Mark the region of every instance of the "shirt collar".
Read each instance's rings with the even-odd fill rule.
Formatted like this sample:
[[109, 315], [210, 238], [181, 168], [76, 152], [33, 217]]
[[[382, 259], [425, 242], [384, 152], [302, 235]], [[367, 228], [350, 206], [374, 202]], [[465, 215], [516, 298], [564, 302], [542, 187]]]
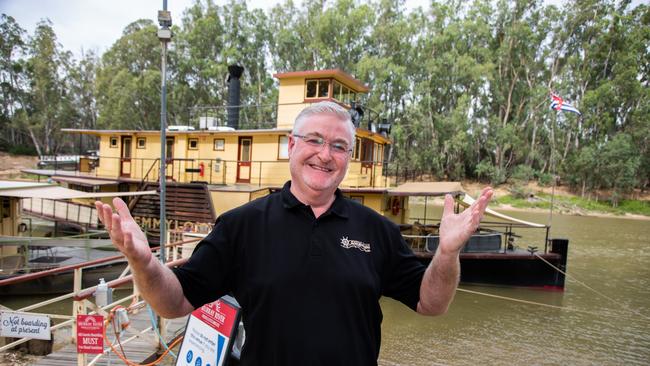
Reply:
[[[348, 218], [349, 207], [349, 203], [343, 195], [341, 191], [337, 188], [335, 192], [335, 200], [325, 214], [331, 213], [336, 215], [342, 218]], [[291, 185], [291, 181], [287, 181], [284, 185], [281, 191], [282, 200], [284, 208], [290, 209], [301, 206], [306, 206], [301, 202], [291, 193], [290, 189]]]

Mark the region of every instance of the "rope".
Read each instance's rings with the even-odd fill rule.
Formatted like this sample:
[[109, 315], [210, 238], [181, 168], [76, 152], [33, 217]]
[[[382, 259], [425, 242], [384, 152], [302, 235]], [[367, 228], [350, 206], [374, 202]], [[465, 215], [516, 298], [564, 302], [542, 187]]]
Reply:
[[[171, 348], [175, 347], [183, 338], [182, 336], [178, 338], [173, 342], [169, 346], [157, 359], [151, 362], [146, 364], [142, 364], [131, 361], [126, 358], [125, 355], [117, 351], [113, 343], [111, 343], [107, 336], [106, 331], [109, 322], [111, 322], [114, 315], [114, 310], [118, 307], [112, 309], [108, 317], [105, 322], [105, 326], [103, 328], [103, 337], [106, 342], [110, 347], [113, 352], [128, 366], [152, 366], [157, 364], [169, 353]], [[121, 346], [121, 342], [119, 341], [119, 337], [116, 332], [117, 339]]]
[[574, 281], [600, 296], [608, 300], [626, 310], [630, 312], [647, 320], [650, 320], [650, 317], [647, 316], [641, 313], [636, 310], [631, 308], [619, 301], [593, 288], [585, 283], [570, 275], [566, 272], [562, 270], [545, 259], [537, 253], [532, 253], [537, 257], [550, 266], [568, 278]]
[[152, 326], [159, 340], [166, 350], [168, 350], [171, 356], [175, 359], [177, 359], [177, 355], [170, 349], [158, 330], [157, 324], [153, 310], [149, 304], [147, 304], [148, 313], [149, 313]]

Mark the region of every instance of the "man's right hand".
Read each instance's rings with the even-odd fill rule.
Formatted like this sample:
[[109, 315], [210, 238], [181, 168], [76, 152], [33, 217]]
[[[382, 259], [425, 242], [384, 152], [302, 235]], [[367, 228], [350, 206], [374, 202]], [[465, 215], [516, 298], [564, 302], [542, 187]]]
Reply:
[[113, 205], [118, 213], [113, 213], [111, 206], [100, 201], [95, 201], [95, 206], [97, 210], [99, 219], [104, 225], [113, 243], [127, 258], [132, 268], [137, 269], [146, 267], [152, 259], [152, 254], [146, 236], [132, 217], [127, 205], [121, 198], [113, 198]]

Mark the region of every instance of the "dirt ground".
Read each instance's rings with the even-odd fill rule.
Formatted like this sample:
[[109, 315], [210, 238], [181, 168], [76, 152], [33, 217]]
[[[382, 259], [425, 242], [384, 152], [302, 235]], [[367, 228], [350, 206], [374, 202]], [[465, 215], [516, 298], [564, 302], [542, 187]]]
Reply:
[[33, 169], [37, 167], [38, 160], [39, 160], [37, 156], [12, 155], [5, 152], [0, 152], [0, 179], [18, 179], [21, 175], [21, 169]]

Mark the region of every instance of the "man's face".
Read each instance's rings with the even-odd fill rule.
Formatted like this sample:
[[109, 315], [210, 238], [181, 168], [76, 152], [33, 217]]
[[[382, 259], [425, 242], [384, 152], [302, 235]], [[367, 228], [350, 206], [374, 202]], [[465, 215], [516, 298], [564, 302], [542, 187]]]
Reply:
[[302, 139], [294, 136], [290, 136], [288, 150], [289, 148], [290, 169], [292, 180], [292, 188], [305, 195], [324, 194], [332, 194], [343, 179], [346, 173], [350, 156], [349, 152], [341, 153], [332, 148], [329, 144], [336, 143], [341, 143], [349, 147], [353, 146], [350, 140], [348, 122], [339, 120], [336, 116], [327, 114], [309, 116], [303, 123], [299, 131], [293, 131], [297, 135], [323, 138], [326, 142], [324, 146], [319, 147], [313, 146]]

